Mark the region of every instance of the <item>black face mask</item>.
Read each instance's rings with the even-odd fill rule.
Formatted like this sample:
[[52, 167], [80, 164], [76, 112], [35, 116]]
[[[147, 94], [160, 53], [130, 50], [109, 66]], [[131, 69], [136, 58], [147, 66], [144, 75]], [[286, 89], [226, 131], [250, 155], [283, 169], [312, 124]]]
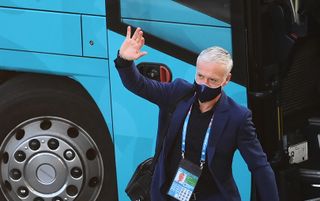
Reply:
[[212, 100], [218, 96], [220, 93], [221, 95], [221, 86], [220, 86], [216, 88], [211, 88], [207, 86], [202, 84], [200, 85], [195, 82], [197, 81], [194, 81], [194, 82], [196, 93], [197, 96], [201, 103], [206, 102], [207, 102]]

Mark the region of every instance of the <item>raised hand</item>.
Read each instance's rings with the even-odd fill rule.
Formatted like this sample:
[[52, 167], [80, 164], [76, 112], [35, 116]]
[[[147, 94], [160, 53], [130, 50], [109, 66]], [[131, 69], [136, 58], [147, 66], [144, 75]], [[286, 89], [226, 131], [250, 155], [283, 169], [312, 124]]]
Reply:
[[143, 56], [147, 54], [147, 52], [141, 50], [145, 42], [141, 28], [137, 28], [134, 33], [132, 37], [131, 36], [131, 27], [129, 26], [128, 25], [127, 30], [126, 38], [122, 44], [119, 52], [119, 56], [124, 59], [132, 61], [132, 60], [136, 60]]

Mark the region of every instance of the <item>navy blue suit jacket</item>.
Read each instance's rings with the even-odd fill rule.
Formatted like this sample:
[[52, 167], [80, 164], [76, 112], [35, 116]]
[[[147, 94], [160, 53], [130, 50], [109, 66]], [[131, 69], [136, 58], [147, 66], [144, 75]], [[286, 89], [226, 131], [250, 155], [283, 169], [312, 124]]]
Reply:
[[[262, 201], [279, 201], [278, 192], [273, 171], [270, 166], [259, 142], [257, 138], [250, 111], [246, 108], [241, 106], [236, 103], [223, 92], [221, 98], [216, 107], [214, 120], [212, 126], [209, 142], [207, 150], [208, 165], [212, 178], [216, 182], [219, 193], [203, 199], [207, 201], [241, 201], [239, 193], [232, 175], [232, 160], [234, 154], [237, 148], [246, 162], [251, 173], [260, 197]], [[194, 96], [187, 97], [178, 103], [171, 117], [171, 121], [169, 122], [167, 112], [171, 105], [176, 103], [184, 94], [193, 89], [193, 85], [182, 79], [177, 79], [171, 83], [161, 83], [147, 78], [141, 75], [136, 68], [133, 62], [126, 62], [120, 58], [115, 61], [120, 76], [125, 87], [132, 92], [158, 105], [160, 110], [159, 115], [158, 136], [162, 133], [169, 123], [167, 135], [164, 142], [163, 147], [156, 165], [152, 183], [151, 192], [152, 201], [163, 201], [167, 200], [167, 196], [162, 191], [163, 186], [167, 178], [165, 169], [166, 165], [166, 159], [175, 138], [182, 124], [191, 105], [195, 100]]]

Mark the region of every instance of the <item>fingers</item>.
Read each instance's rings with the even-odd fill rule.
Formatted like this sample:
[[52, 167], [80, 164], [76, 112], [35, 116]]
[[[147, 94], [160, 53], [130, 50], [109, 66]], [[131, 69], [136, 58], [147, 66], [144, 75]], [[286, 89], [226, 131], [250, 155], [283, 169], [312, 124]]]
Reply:
[[139, 45], [143, 37], [143, 32], [141, 31], [139, 31], [138, 36], [136, 39], [136, 41]]
[[139, 50], [143, 47], [145, 43], [145, 40], [142, 36], [138, 44], [138, 48]]
[[143, 46], [144, 46], [145, 42], [145, 40], [143, 36], [143, 32], [142, 32], [140, 27], [137, 28], [131, 38], [131, 26], [128, 26], [127, 28], [126, 39], [123, 43], [120, 48], [120, 52], [119, 54], [123, 57], [121, 58], [125, 58], [129, 60], [135, 60], [147, 54], [147, 52], [142, 52], [140, 51]]
[[[135, 31], [131, 39], [133, 40], [140, 45], [141, 41], [143, 37], [143, 32], [142, 32], [140, 27], [138, 27]], [[129, 35], [127, 31], [127, 38], [131, 36]], [[131, 34], [131, 29], [130, 32]]]
[[135, 31], [132, 37], [133, 40], [136, 40], [139, 36], [141, 34], [139, 34], [141, 30], [141, 29], [139, 26]]
[[129, 26], [128, 25], [127, 30], [126, 38], [129, 39], [131, 38], [131, 27]]
[[143, 35], [143, 31], [142, 33], [141, 28], [138, 27], [135, 32], [133, 36], [132, 35], [132, 39], [136, 42], [137, 46], [138, 49], [140, 50], [144, 44], [145, 42]]

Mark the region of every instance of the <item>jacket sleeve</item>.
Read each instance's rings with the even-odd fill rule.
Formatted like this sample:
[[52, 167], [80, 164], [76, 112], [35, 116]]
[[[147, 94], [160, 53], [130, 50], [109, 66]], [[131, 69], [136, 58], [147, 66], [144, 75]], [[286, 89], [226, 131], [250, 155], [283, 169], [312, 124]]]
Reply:
[[122, 82], [126, 88], [135, 94], [156, 104], [161, 107], [170, 105], [173, 100], [171, 100], [172, 94], [176, 93], [176, 89], [175, 82], [169, 83], [163, 83], [147, 78], [140, 73], [132, 61], [128, 61], [123, 59], [118, 56], [114, 61]]
[[274, 173], [268, 161], [266, 155], [263, 151], [260, 143], [257, 137], [256, 132], [254, 125], [252, 121], [252, 114], [248, 109], [244, 115], [242, 124], [239, 129], [238, 142], [238, 147], [242, 156], [246, 162], [252, 175], [253, 180], [259, 195], [261, 201], [279, 201], [279, 197]]

